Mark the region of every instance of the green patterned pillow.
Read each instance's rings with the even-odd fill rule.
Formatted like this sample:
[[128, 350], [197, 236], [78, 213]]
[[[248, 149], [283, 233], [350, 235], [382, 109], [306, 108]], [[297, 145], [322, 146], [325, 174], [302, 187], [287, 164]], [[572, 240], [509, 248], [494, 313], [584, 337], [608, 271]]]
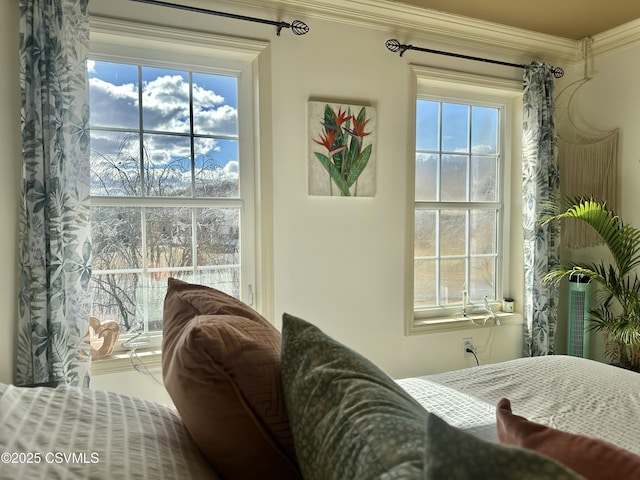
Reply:
[[443, 479], [498, 478], [507, 480], [546, 479], [579, 479], [559, 465], [536, 454], [483, 441], [449, 425], [423, 408], [388, 376], [366, 358], [333, 339], [311, 324], [285, 313], [283, 319], [281, 359], [283, 390], [299, 465], [305, 480], [384, 479]]
[[426, 435], [425, 430], [428, 413], [389, 377], [364, 357], [332, 339], [314, 326], [298, 318], [285, 314], [283, 318], [281, 365], [284, 397], [299, 465], [305, 480], [335, 480], [378, 478], [421, 478]]

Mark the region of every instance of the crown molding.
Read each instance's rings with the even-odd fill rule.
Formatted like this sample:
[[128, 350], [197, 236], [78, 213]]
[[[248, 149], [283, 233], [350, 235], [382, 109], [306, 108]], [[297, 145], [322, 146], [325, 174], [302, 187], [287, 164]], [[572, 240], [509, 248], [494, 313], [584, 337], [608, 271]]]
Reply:
[[[245, 15], [247, 7], [279, 20], [287, 20], [301, 16], [311, 19], [316, 19], [385, 31], [403, 43], [409, 39], [413, 42], [424, 41], [423, 47], [430, 48], [432, 43], [446, 43], [448, 49], [481, 49], [486, 56], [509, 57], [511, 61], [526, 63], [533, 60], [544, 61], [567, 69], [582, 62], [582, 40], [574, 40], [439, 11], [421, 8], [391, 0], [219, 0], [215, 2], [226, 6], [215, 8]], [[590, 53], [597, 55], [623, 49], [640, 41], [640, 18], [593, 36]], [[177, 3], [193, 5], [206, 9], [212, 9], [211, 0], [172, 0]], [[309, 25], [313, 33], [313, 23]]]
[[[236, 8], [240, 5], [262, 8], [277, 12], [280, 18], [286, 15], [303, 15], [307, 17], [388, 31], [402, 42], [402, 36], [429, 41], [443, 42], [461, 48], [480, 48], [485, 51], [515, 57], [524, 63], [533, 60], [562, 64], [573, 63], [579, 59], [580, 43], [574, 40], [539, 33], [495, 23], [417, 7], [388, 0], [219, 0]], [[198, 2], [205, 4], [204, 0], [190, 0]]]
[[597, 55], [613, 52], [633, 45], [640, 41], [640, 19], [637, 19], [593, 36], [593, 42], [591, 45], [591, 55]]

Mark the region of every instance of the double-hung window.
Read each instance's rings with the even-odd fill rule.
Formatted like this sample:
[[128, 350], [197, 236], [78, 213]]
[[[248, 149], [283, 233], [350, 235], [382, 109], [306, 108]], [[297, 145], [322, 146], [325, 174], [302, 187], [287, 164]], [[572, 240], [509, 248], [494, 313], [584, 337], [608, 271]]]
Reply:
[[168, 277], [211, 286], [252, 304], [255, 285], [255, 249], [253, 109], [251, 62], [226, 62], [217, 57], [213, 47], [208, 57], [168, 54], [161, 44], [154, 50], [147, 42], [144, 49], [100, 44], [93, 50], [88, 63], [90, 90], [91, 177], [91, 215], [93, 259], [92, 290], [92, 315], [103, 321], [119, 322], [122, 337], [126, 340], [136, 336], [138, 345], [158, 345], [161, 338], [163, 305]]
[[509, 195], [506, 164], [510, 160], [508, 135], [511, 112], [510, 103], [514, 95], [511, 91], [503, 96], [494, 89], [447, 86], [419, 82], [416, 104], [414, 228], [413, 237], [413, 325], [449, 321], [461, 316], [464, 308], [483, 307], [486, 301], [495, 306], [502, 297], [507, 274], [509, 226], [505, 212], [505, 201]]

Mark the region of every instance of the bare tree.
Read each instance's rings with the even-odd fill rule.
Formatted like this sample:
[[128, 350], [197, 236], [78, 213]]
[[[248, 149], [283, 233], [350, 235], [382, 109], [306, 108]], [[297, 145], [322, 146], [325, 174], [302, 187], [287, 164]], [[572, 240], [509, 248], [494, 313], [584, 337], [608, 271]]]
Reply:
[[[94, 315], [119, 321], [124, 333], [139, 328], [142, 312], [155, 310], [154, 317], [161, 316], [161, 299], [155, 298], [160, 293], [147, 291], [148, 306], [142, 308], [142, 287], [157, 284], [166, 285], [167, 269], [191, 268], [208, 265], [238, 265], [239, 218], [237, 209], [220, 208], [113, 206], [92, 206], [93, 271], [98, 273], [93, 276], [93, 299]], [[220, 166], [213, 157], [200, 158], [197, 169], [190, 158], [173, 158], [165, 164], [154, 164], [143, 147], [143, 162], [134, 152], [138, 152], [138, 133], [125, 133], [119, 138], [118, 147], [113, 153], [92, 152], [92, 196], [122, 197], [135, 206], [135, 199], [144, 197], [225, 198], [238, 197], [238, 182], [221, 174]], [[231, 280], [237, 285], [239, 279], [237, 271]]]

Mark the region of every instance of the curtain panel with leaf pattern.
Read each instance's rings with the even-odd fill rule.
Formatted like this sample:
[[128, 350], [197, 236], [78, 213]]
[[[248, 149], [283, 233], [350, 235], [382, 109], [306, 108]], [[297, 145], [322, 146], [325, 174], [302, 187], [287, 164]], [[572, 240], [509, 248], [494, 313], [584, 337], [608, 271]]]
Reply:
[[543, 284], [542, 279], [559, 261], [558, 249], [560, 242], [559, 222], [551, 222], [541, 225], [540, 221], [544, 210], [554, 203], [558, 204], [560, 200], [560, 185], [555, 134], [554, 109], [554, 79], [550, 65], [535, 62], [525, 68], [523, 88], [523, 202], [524, 254], [525, 287], [524, 298], [524, 316], [525, 328], [524, 351], [525, 356], [535, 356], [553, 354], [555, 333], [557, 321], [558, 292], [554, 287]]
[[22, 195], [19, 222], [20, 245], [19, 274], [20, 280], [16, 383], [20, 385], [55, 381], [68, 384], [88, 386], [90, 365], [88, 334], [90, 299], [90, 258], [91, 252], [89, 214], [89, 111], [86, 63], [89, 45], [88, 0], [20, 0], [20, 78], [22, 105]]

